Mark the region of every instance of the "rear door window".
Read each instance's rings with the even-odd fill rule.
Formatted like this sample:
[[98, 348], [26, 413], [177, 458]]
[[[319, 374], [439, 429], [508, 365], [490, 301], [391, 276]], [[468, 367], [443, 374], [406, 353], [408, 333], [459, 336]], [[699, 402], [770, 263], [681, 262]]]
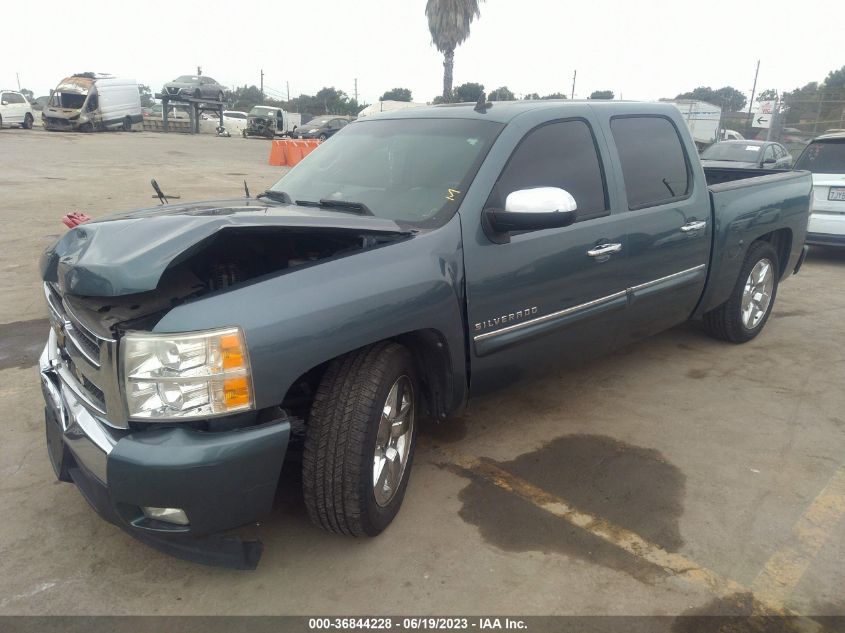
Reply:
[[508, 194], [518, 190], [540, 187], [556, 187], [566, 190], [575, 198], [577, 205], [576, 222], [603, 216], [609, 214], [603, 173], [593, 133], [587, 123], [581, 120], [570, 120], [545, 124], [529, 132], [514, 151], [502, 173], [488, 202], [488, 206], [502, 208]]
[[667, 203], [685, 198], [689, 195], [691, 187], [690, 172], [681, 140], [675, 127], [669, 119], [656, 116], [615, 117], [611, 122], [611, 129], [621, 162], [629, 209], [633, 210]]

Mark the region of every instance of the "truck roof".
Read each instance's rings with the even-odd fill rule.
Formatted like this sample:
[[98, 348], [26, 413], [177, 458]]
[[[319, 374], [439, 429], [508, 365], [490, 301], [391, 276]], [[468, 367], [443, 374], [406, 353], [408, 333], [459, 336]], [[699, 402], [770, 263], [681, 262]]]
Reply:
[[433, 105], [376, 113], [366, 117], [366, 120], [417, 118], [459, 118], [487, 120], [505, 124], [523, 113], [545, 109], [566, 109], [572, 111], [572, 117], [587, 110], [605, 111], [610, 109], [615, 114], [662, 114], [676, 117], [679, 111], [675, 105], [666, 103], [626, 101], [582, 100], [552, 100], [499, 101], [490, 103], [483, 113], [475, 110], [476, 102]]

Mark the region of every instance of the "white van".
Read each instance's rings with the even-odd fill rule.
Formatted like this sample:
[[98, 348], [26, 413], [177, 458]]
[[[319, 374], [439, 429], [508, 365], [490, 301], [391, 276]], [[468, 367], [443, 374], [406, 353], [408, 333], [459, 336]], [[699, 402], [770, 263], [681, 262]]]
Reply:
[[85, 73], [65, 78], [59, 83], [42, 111], [42, 119], [45, 127], [49, 130], [67, 130], [92, 131], [118, 128], [128, 132], [133, 124], [143, 122], [138, 83], [133, 79], [126, 79], [90, 73]]
[[25, 129], [31, 129], [34, 120], [33, 113], [31, 106], [24, 95], [18, 91], [8, 90], [0, 90], [0, 129], [4, 126], [17, 125]]

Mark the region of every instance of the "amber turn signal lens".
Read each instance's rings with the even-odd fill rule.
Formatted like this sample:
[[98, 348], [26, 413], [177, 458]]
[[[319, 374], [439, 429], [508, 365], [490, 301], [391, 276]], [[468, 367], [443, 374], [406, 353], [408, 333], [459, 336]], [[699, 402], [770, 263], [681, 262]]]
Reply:
[[236, 332], [222, 336], [220, 340], [220, 346], [222, 357], [223, 371], [245, 368], [246, 364], [240, 336]]
[[249, 379], [244, 375], [225, 379], [223, 388], [224, 394], [224, 402], [227, 409], [239, 408], [249, 404], [251, 400]]

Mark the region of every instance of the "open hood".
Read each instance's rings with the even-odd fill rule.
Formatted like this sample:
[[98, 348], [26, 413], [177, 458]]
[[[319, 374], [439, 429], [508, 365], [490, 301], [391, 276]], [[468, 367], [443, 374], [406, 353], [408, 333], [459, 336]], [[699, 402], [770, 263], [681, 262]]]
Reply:
[[297, 232], [370, 235], [401, 235], [409, 233], [392, 220], [318, 208], [272, 204], [252, 199], [169, 205], [113, 215], [73, 228], [43, 254], [40, 263], [41, 276], [46, 281], [57, 283], [63, 293], [81, 296], [113, 297], [154, 290], [166, 269], [189, 258], [224, 231], [258, 231], [264, 236], [274, 231], [284, 231], [289, 235]]

